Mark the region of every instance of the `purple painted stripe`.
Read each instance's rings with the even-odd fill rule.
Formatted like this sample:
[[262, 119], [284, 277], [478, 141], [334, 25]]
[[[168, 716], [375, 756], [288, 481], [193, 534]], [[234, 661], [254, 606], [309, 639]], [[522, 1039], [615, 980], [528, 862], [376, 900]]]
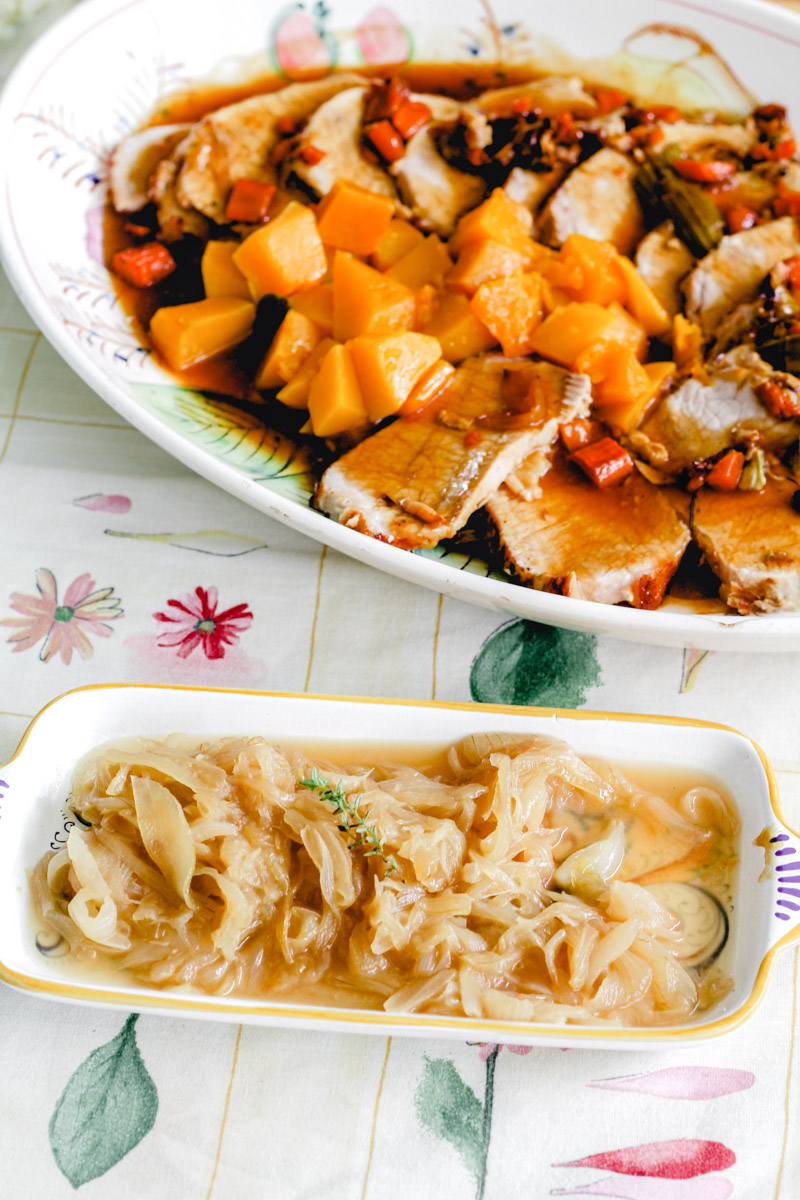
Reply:
[[5, 781], [1, 779], [0, 780], [0, 787], [6, 788], [10, 785]]
[[800, 867], [797, 863], [785, 862], [787, 863], [779, 863], [775, 864], [775, 869], [779, 871], [797, 871]]
[[770, 839], [770, 844], [775, 844], [773, 843], [787, 841], [789, 837], [789, 834], [782, 833]]
[[785, 847], [775, 851], [775, 856], [793, 855], [796, 853], [796, 849], [793, 847]]
[[777, 902], [778, 905], [788, 908], [793, 911], [800, 911], [800, 906], [792, 901], [790, 901], [783, 899], [779, 899]]
[[785, 875], [776, 877], [779, 884], [800, 884], [800, 876], [792, 876]]
[[777, 892], [784, 894], [791, 895], [795, 897], [800, 898], [800, 890], [794, 888], [784, 887], [779, 887]]
[[775, 917], [786, 921], [790, 920], [789, 914], [780, 911], [776, 911], [774, 915]]

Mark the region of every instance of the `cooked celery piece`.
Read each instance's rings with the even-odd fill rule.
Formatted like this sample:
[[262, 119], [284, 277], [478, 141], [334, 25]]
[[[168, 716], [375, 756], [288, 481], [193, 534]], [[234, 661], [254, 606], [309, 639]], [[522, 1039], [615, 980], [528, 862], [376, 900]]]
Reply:
[[756, 347], [761, 358], [776, 370], [786, 371], [793, 374], [800, 372], [800, 335], [795, 334], [777, 338], [771, 339], [761, 344], [757, 343]]
[[718, 245], [725, 231], [725, 221], [720, 211], [701, 186], [685, 181], [672, 169], [671, 163], [682, 154], [677, 146], [669, 145], [659, 155], [650, 155], [634, 178], [634, 184], [645, 212], [658, 221], [666, 217], [671, 218], [677, 235], [697, 257], [702, 257]]
[[755, 491], [762, 491], [766, 484], [766, 462], [764, 452], [759, 448], [754, 448], [743, 469], [738, 486], [740, 490]]

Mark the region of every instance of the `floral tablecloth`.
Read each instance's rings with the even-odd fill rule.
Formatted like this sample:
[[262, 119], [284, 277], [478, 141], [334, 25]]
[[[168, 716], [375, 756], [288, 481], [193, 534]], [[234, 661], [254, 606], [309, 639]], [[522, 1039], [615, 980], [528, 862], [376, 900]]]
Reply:
[[[797, 1035], [797, 950], [780, 959], [767, 999], [749, 1025], [708, 1047], [666, 1054], [522, 1048], [291, 1032], [55, 1005], [0, 987], [0, 1195], [31, 1200], [60, 1200], [78, 1187], [87, 1200], [145, 1197], [151, 1200], [394, 1200], [396, 1196], [500, 1199], [587, 1195], [649, 1200], [785, 1200], [800, 1195], [800, 1045]], [[650, 711], [706, 718], [739, 726], [762, 743], [777, 768], [787, 819], [800, 823], [800, 658], [789, 656], [740, 657], [637, 646], [510, 621], [378, 574], [273, 523], [190, 473], [117, 417], [58, 359], [0, 277], [0, 759], [10, 756], [32, 715], [67, 688], [104, 681], [137, 681]], [[31, 28], [0, 52], [0, 73], [5, 74]]]

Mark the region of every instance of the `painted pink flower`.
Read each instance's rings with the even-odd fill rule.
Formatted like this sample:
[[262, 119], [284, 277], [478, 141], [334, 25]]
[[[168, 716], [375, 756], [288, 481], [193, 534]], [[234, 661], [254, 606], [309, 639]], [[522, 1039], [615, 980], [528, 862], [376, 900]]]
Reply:
[[167, 648], [177, 647], [178, 656], [185, 659], [200, 645], [208, 659], [220, 659], [224, 657], [225, 646], [234, 644], [250, 626], [253, 616], [246, 604], [240, 604], [218, 613], [218, 592], [214, 586], [207, 589], [198, 586], [194, 592], [167, 601], [167, 608], [174, 609], [174, 613], [153, 613], [156, 620], [169, 626], [158, 638], [158, 645]]
[[1, 620], [0, 624], [17, 630], [7, 640], [12, 643], [14, 652], [30, 649], [44, 639], [38, 658], [45, 663], [59, 653], [65, 664], [69, 664], [75, 649], [83, 659], [91, 658], [94, 649], [88, 635], [107, 638], [113, 631], [105, 622], [118, 619], [124, 615], [120, 600], [113, 596], [113, 587], [94, 590], [95, 582], [88, 573], [81, 575], [70, 584], [59, 604], [57, 584], [52, 572], [40, 568], [35, 576], [38, 595], [14, 593], [10, 597], [11, 608], [22, 616]]
[[516, 1055], [528, 1055], [533, 1048], [530, 1046], [506, 1044], [504, 1045], [492, 1043], [476, 1043], [479, 1048], [479, 1056], [481, 1060], [485, 1062], [495, 1050], [500, 1050], [505, 1049]]

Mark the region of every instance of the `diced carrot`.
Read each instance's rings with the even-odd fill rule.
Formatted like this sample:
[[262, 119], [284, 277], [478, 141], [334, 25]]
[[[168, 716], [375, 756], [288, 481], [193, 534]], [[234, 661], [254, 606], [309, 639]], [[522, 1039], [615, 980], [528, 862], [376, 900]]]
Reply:
[[609, 87], [599, 87], [595, 89], [595, 98], [597, 101], [599, 110], [601, 114], [608, 114], [623, 106], [627, 102], [628, 98], [627, 94], [620, 89]]
[[773, 202], [773, 209], [776, 216], [783, 216], [787, 215], [796, 216], [800, 215], [800, 192], [795, 192], [788, 191], [778, 195]]
[[597, 440], [596, 423], [585, 419], [576, 419], [559, 426], [559, 434], [566, 450], [571, 454]]
[[792, 289], [796, 289], [800, 288], [800, 256], [793, 256], [786, 260], [784, 265], [788, 268], [787, 280], [786, 281]]
[[225, 220], [230, 223], [234, 222], [257, 223], [265, 221], [276, 190], [274, 185], [251, 179], [240, 179], [235, 182], [226, 207]]
[[307, 165], [316, 165], [326, 157], [325, 151], [313, 145], [306, 145], [300, 148], [300, 157]]
[[790, 136], [783, 140], [775, 147], [773, 156], [776, 160], [793, 158], [797, 149], [797, 144], [794, 137]]
[[606, 437], [575, 452], [571, 459], [578, 464], [594, 484], [600, 488], [620, 484], [634, 469], [633, 460], [628, 451], [612, 438]]
[[392, 163], [400, 159], [405, 154], [405, 145], [400, 135], [389, 120], [382, 120], [367, 128], [365, 137], [372, 145], [386, 162]]
[[533, 110], [531, 100], [525, 96], [516, 96], [511, 102], [510, 108], [513, 113], [520, 115], [529, 115]]
[[800, 416], [800, 403], [798, 397], [791, 389], [781, 386], [773, 380], [769, 380], [758, 385], [755, 390], [758, 397], [773, 416], [779, 419], [788, 419]]
[[669, 123], [674, 123], [682, 119], [683, 115], [680, 109], [672, 105], [666, 105], [656, 104], [651, 106], [648, 111], [653, 114], [654, 119]]
[[736, 169], [732, 162], [724, 161], [706, 161], [688, 158], [678, 159], [672, 163], [673, 169], [684, 178], [690, 181], [705, 183], [718, 182], [727, 178], [734, 174]]
[[383, 84], [374, 85], [367, 98], [365, 106], [364, 117], [365, 123], [392, 118], [410, 96], [410, 86], [396, 75]]
[[757, 223], [758, 215], [756, 211], [744, 205], [736, 204], [729, 208], [726, 215], [728, 227], [731, 232], [735, 233], [752, 228]]
[[149, 226], [128, 221], [124, 223], [124, 230], [132, 236], [139, 238], [153, 238], [153, 231]]
[[270, 156], [270, 160], [273, 165], [277, 165], [281, 162], [297, 149], [297, 144], [296, 139], [287, 138], [276, 143], [271, 152]]
[[730, 450], [721, 457], [713, 467], [707, 477], [707, 484], [716, 490], [723, 491], [731, 491], [736, 488], [741, 477], [744, 465], [744, 454], [736, 450]]
[[277, 120], [275, 128], [277, 133], [283, 136], [291, 135], [297, 132], [297, 123], [294, 118], [287, 116], [283, 116]]
[[407, 140], [429, 123], [433, 114], [428, 105], [419, 101], [406, 100], [391, 117], [391, 121], [398, 133]]
[[136, 247], [131, 247], [116, 252], [112, 259], [112, 270], [126, 282], [136, 287], [150, 287], [160, 282], [172, 273], [176, 267], [175, 261], [169, 250], [161, 243], [153, 241]]

